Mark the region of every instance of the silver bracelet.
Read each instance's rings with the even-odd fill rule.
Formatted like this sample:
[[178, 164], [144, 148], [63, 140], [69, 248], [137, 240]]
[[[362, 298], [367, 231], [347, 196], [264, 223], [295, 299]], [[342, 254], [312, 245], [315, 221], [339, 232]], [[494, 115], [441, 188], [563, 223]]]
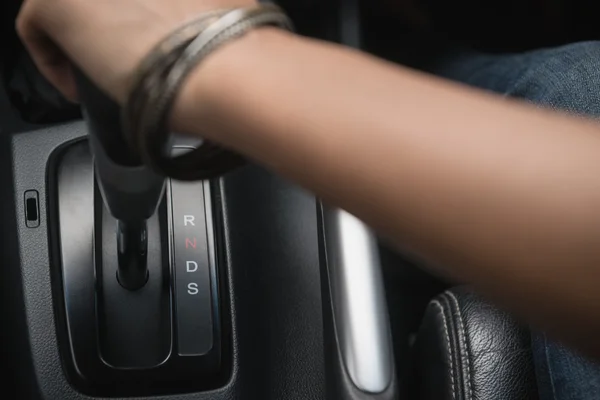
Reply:
[[144, 162], [163, 175], [180, 180], [194, 180], [209, 179], [223, 174], [243, 164], [243, 157], [206, 141], [194, 150], [175, 157], [171, 157], [171, 150], [168, 146], [170, 136], [168, 120], [175, 98], [188, 76], [207, 56], [224, 44], [243, 35], [254, 28], [269, 25], [292, 31], [292, 24], [284, 12], [278, 6], [266, 4], [255, 7], [216, 11], [202, 16], [197, 20], [180, 29], [161, 42], [141, 64], [127, 102], [123, 110], [123, 125], [130, 144]]

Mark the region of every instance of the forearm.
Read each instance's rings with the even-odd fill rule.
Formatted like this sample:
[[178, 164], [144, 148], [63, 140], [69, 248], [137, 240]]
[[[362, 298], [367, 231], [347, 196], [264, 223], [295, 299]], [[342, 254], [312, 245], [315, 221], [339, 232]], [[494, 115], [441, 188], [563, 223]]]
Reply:
[[180, 128], [216, 140], [308, 188], [322, 198], [357, 215], [396, 244], [426, 257], [433, 263], [446, 266], [451, 276], [474, 283], [537, 323], [579, 327], [578, 336], [600, 333], [600, 325], [591, 326], [600, 309], [600, 130], [595, 124], [541, 111], [415, 73], [342, 48], [265, 30], [222, 50], [198, 70], [182, 96], [175, 119]]

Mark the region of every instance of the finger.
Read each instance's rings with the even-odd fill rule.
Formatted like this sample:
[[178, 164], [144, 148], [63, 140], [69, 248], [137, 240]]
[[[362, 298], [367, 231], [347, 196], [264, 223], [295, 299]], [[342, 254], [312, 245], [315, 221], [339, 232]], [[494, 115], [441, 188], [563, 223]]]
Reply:
[[29, 52], [35, 64], [44, 77], [63, 94], [64, 97], [71, 101], [76, 102], [78, 97], [71, 63], [58, 46], [40, 29], [35, 25], [35, 20], [25, 7], [17, 19], [17, 31], [23, 43]]

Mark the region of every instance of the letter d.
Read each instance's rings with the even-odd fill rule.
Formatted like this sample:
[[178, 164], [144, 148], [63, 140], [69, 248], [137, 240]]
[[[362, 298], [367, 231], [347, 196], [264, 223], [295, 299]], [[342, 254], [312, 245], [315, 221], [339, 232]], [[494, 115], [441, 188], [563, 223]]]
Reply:
[[187, 260], [186, 265], [187, 272], [196, 272], [198, 269], [198, 265], [196, 262], [192, 261], [188, 261]]

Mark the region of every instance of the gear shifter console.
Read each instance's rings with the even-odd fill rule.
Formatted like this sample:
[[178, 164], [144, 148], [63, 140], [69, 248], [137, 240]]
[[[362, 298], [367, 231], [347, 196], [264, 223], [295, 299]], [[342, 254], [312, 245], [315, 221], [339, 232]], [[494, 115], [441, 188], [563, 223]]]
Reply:
[[65, 354], [72, 382], [90, 394], [125, 395], [160, 394], [210, 388], [222, 381], [226, 363], [222, 359], [221, 317], [219, 295], [219, 277], [209, 184], [205, 182], [187, 183], [167, 180], [149, 170], [127, 151], [120, 129], [118, 108], [80, 74], [78, 82], [90, 139], [71, 144], [64, 149], [56, 170], [57, 207], [64, 317], [66, 323]]

